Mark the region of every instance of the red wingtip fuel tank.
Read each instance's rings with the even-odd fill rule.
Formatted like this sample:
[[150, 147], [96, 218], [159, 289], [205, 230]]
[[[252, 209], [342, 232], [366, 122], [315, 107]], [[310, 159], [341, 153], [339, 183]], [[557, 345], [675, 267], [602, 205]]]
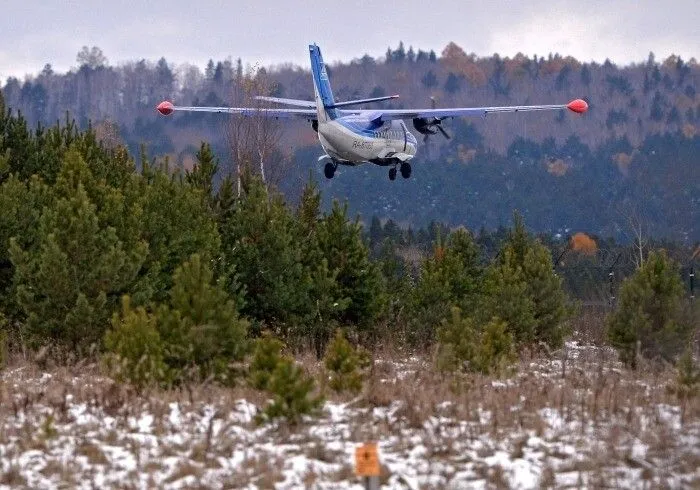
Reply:
[[567, 104], [567, 108], [572, 111], [576, 113], [582, 114], [588, 110], [588, 106], [587, 102], [581, 99], [575, 99]]
[[172, 114], [174, 111], [174, 107], [172, 103], [168, 101], [163, 101], [156, 107], [157, 111], [161, 114], [165, 116]]

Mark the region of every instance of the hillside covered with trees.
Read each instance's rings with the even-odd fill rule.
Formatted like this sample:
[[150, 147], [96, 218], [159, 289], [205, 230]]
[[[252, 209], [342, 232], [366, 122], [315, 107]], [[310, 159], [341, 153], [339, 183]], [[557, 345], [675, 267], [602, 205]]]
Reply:
[[[585, 63], [557, 54], [532, 58], [525, 56], [479, 58], [451, 42], [440, 54], [398, 45], [379, 60], [366, 55], [329, 68], [336, 97], [340, 100], [400, 93], [394, 107], [427, 106], [432, 96], [439, 106], [464, 106], [564, 102], [579, 96], [589, 101], [590, 111], [582, 117], [566, 114], [529, 114], [447, 122], [446, 126], [453, 139], [433, 137], [420, 150], [412, 180], [389, 183], [382, 169], [371, 167], [345, 170], [333, 182], [319, 182], [326, 198], [323, 209], [330, 209], [331, 198], [348, 199], [350, 214], [359, 213], [367, 224], [373, 215], [411, 226], [425, 226], [431, 221], [492, 230], [509, 222], [512, 209], [519, 209], [532, 229], [553, 234], [581, 230], [629, 241], [630, 220], [641, 222], [650, 234], [690, 244], [700, 239], [700, 165], [700, 97], [697, 92], [700, 69], [697, 61], [672, 56], [660, 61], [651, 54], [646, 62], [622, 67], [609, 63]], [[84, 128], [91, 121], [100, 140], [126, 144], [136, 154], [143, 143], [155, 154], [170, 154], [172, 164], [191, 169], [200, 141], [207, 140], [223, 159], [216, 184], [240, 165], [241, 153], [234, 150], [234, 124], [219, 115], [181, 115], [164, 121], [153, 109], [160, 100], [171, 99], [185, 105], [219, 105], [245, 103], [253, 92], [293, 98], [312, 98], [312, 88], [308, 69], [285, 65], [254, 70], [237, 60], [210, 61], [203, 73], [196, 66], [173, 66], [164, 59], [154, 62], [143, 60], [112, 67], [99, 48], [85, 49], [77, 57], [78, 68], [66, 73], [55, 73], [48, 64], [40, 73], [22, 81], [10, 77], [1, 89], [9, 106], [21, 111], [31, 125], [65, 120], [66, 111]], [[310, 172], [320, 177], [316, 159], [320, 153], [312, 129], [301, 123], [278, 128], [265, 158], [271, 179], [290, 197], [298, 195]]]

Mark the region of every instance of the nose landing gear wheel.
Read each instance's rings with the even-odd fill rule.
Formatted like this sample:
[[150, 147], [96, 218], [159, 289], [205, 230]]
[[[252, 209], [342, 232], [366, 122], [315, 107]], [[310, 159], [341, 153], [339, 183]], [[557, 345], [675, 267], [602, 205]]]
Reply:
[[324, 169], [324, 174], [327, 179], [332, 179], [336, 170], [336, 165], [330, 162], [329, 162], [325, 164]]
[[403, 178], [406, 179], [410, 178], [412, 169], [410, 164], [407, 162], [403, 162], [400, 167], [400, 171]]
[[392, 182], [393, 181], [396, 179], [397, 173], [397, 169], [394, 167], [393, 167], [389, 169], [389, 178]]

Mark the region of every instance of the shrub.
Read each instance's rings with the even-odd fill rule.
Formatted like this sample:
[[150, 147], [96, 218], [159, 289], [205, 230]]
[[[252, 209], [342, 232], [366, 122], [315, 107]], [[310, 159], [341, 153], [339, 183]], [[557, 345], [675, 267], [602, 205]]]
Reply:
[[327, 348], [324, 359], [324, 364], [326, 368], [330, 373], [329, 387], [334, 391], [339, 392], [348, 392], [356, 394], [361, 391], [366, 368], [369, 366], [369, 357], [366, 351], [360, 348], [354, 348], [346, 338], [341, 329], [337, 329], [335, 337]]
[[693, 358], [691, 349], [687, 348], [677, 362], [677, 376], [674, 384], [669, 387], [669, 391], [677, 396], [680, 402], [681, 408], [681, 423], [684, 423], [688, 404], [693, 399], [700, 393], [700, 372]]
[[624, 282], [620, 290], [620, 300], [616, 309], [609, 318], [607, 335], [610, 342], [619, 352], [621, 360], [632, 367], [636, 367], [637, 342], [639, 344], [640, 354], [647, 358], [661, 358], [669, 361], [679, 354], [687, 342], [692, 329], [692, 319], [684, 318], [681, 301], [683, 296], [683, 285], [675, 263], [662, 252], [651, 252], [648, 258], [634, 274]]
[[267, 390], [272, 374], [282, 358], [282, 350], [285, 346], [280, 340], [270, 336], [266, 335], [261, 338], [255, 340], [253, 356], [249, 369], [248, 378], [249, 384], [254, 388], [260, 390]]
[[258, 418], [258, 422], [271, 421], [282, 417], [290, 424], [294, 425], [298, 423], [303, 415], [313, 414], [323, 403], [323, 397], [313, 395], [315, 384], [313, 378], [305, 374], [302, 368], [296, 365], [292, 358], [285, 356], [280, 359], [268, 380], [267, 389], [273, 396], [272, 402], [265, 407], [262, 413]]
[[447, 371], [460, 371], [476, 372], [484, 374], [503, 374], [515, 360], [514, 341], [505, 322], [496, 317], [488, 321], [483, 327], [479, 329], [473, 317], [462, 317], [460, 309], [455, 307], [449, 320], [445, 320], [438, 332], [439, 340], [437, 362], [440, 369]]
[[142, 307], [131, 309], [129, 296], [124, 296], [122, 303], [122, 315], [114, 314], [112, 321], [112, 329], [105, 334], [105, 347], [107, 351], [104, 360], [109, 372], [117, 379], [121, 381], [127, 381], [139, 387], [154, 383], [159, 383], [167, 379], [167, 368], [163, 360], [164, 354], [163, 343], [156, 327], [156, 318]]
[[293, 358], [282, 354], [284, 344], [278, 339], [269, 336], [265, 336], [256, 340], [253, 355], [249, 369], [249, 384], [256, 389], [266, 391], [272, 395], [272, 400], [256, 418], [258, 423], [274, 420], [280, 418], [286, 419], [289, 424], [297, 424], [301, 417], [312, 413], [322, 404], [323, 398], [313, 395], [314, 387], [314, 380], [305, 374], [302, 368], [296, 365]]

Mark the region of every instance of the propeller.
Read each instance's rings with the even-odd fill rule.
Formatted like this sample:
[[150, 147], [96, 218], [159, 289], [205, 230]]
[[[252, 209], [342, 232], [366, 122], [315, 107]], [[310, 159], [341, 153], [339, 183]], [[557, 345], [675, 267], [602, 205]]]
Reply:
[[[439, 131], [446, 139], [450, 139], [451, 137], [444, 129], [442, 126], [442, 122], [444, 118], [439, 118], [435, 117], [433, 118], [414, 118], [413, 123], [414, 127], [419, 133], [424, 134], [423, 142], [427, 143], [429, 136], [435, 134]], [[430, 98], [431, 102], [431, 108], [436, 109], [436, 103], [435, 98], [431, 96]]]

